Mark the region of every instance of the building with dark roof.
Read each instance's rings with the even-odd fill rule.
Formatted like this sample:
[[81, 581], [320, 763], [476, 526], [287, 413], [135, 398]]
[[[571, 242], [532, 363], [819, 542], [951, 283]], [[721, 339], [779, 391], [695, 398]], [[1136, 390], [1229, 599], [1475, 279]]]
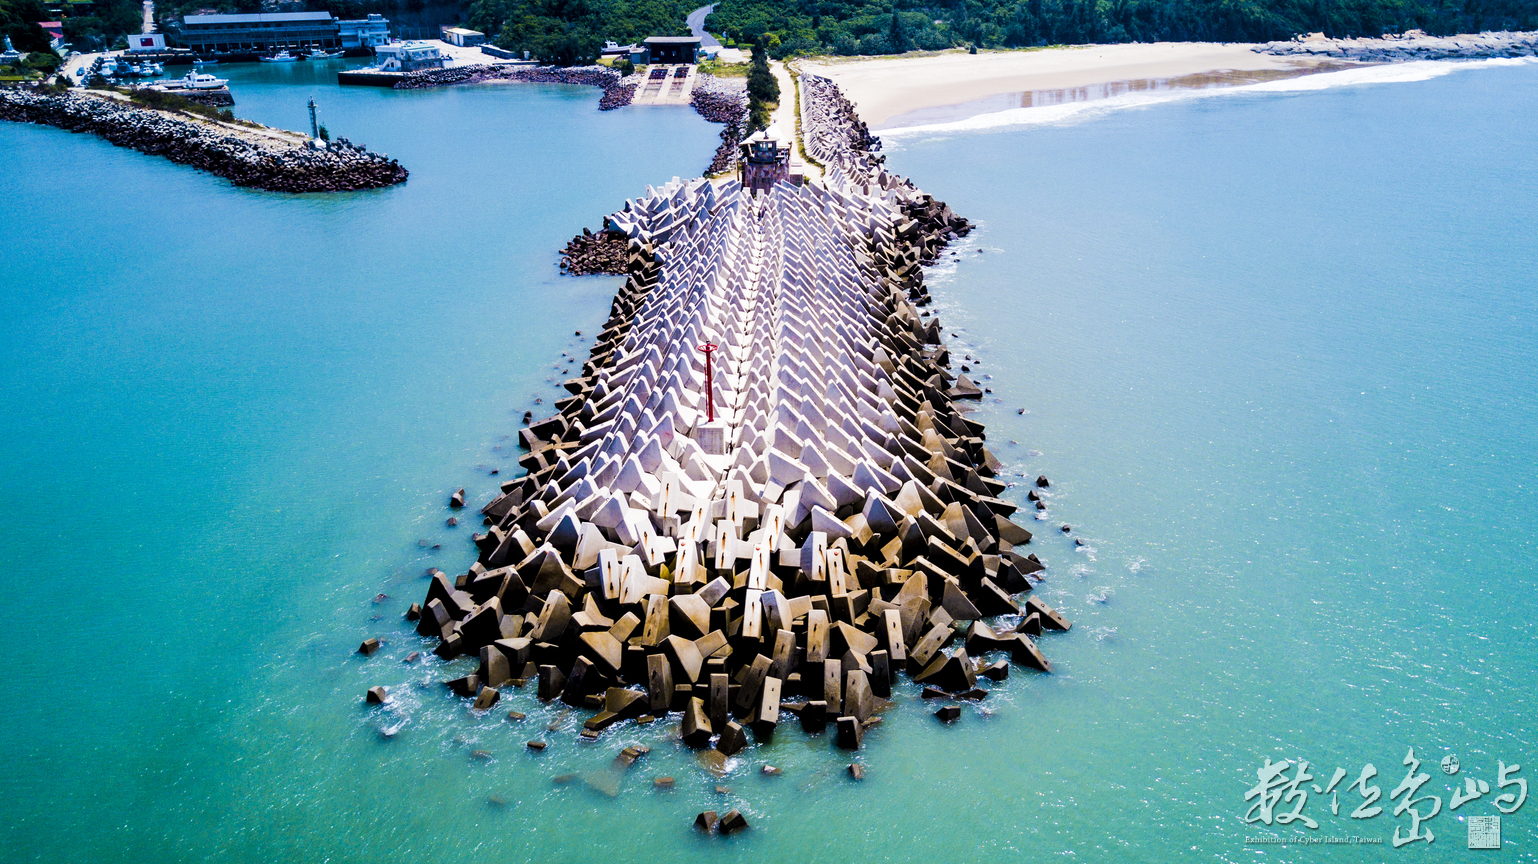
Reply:
[[700, 37], [689, 36], [687, 37], [650, 37], [643, 41], [644, 64], [692, 64], [697, 62], [701, 43]]
[[340, 48], [339, 22], [328, 12], [290, 12], [283, 13], [187, 15], [183, 17], [179, 40], [184, 46], [200, 52], [213, 53], [265, 53], [281, 49]]

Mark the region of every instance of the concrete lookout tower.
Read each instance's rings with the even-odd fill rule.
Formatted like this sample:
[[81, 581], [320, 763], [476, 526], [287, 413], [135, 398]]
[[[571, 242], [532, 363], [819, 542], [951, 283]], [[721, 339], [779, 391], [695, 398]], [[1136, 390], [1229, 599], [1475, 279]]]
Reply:
[[790, 180], [790, 164], [791, 146], [763, 129], [741, 143], [741, 179], [744, 189], [751, 191], [768, 190], [779, 180]]

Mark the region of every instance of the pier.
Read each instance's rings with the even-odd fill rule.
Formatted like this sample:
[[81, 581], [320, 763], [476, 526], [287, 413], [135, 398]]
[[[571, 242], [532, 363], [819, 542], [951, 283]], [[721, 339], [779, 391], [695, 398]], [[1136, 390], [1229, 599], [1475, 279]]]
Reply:
[[624, 283], [582, 369], [548, 418], [524, 418], [522, 476], [484, 506], [477, 563], [457, 578], [435, 572], [422, 603], [408, 613], [442, 658], [476, 657], [477, 671], [445, 683], [454, 692], [488, 709], [506, 687], [533, 686], [539, 697], [593, 710], [580, 734], [593, 739], [624, 720], [669, 717], [685, 744], [730, 756], [793, 719], [810, 735], [828, 730], [838, 747], [859, 750], [904, 675], [923, 687], [940, 723], [954, 719], [959, 702], [986, 699], [977, 678], [1003, 679], [1014, 668], [1051, 672], [1037, 638], [1072, 624], [1030, 593], [1046, 569], [1027, 549], [1032, 534], [1017, 523], [982, 425], [968, 417], [985, 390], [952, 368], [939, 319], [928, 313], [922, 266], [971, 225], [885, 167], [874, 140], [831, 82], [803, 75], [800, 95], [805, 148], [825, 168], [824, 180], [749, 190], [736, 180], [675, 180], [628, 202], [605, 220], [605, 236], [625, 240]]

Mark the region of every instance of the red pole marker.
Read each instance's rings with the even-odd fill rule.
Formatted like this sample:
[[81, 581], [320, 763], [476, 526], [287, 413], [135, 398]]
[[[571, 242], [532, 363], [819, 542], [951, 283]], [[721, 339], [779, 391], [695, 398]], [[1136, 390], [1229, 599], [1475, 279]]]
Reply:
[[697, 349], [705, 354], [706, 360], [707, 382], [708, 422], [714, 422], [713, 395], [713, 375], [711, 354], [719, 349], [716, 344], [707, 342], [700, 345]]

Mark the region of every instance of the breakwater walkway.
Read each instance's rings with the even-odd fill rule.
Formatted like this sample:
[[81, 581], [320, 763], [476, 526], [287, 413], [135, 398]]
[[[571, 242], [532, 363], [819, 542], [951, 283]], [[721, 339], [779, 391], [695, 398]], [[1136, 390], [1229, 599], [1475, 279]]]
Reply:
[[198, 115], [140, 107], [112, 94], [78, 90], [56, 93], [25, 87], [0, 88], [0, 119], [49, 125], [72, 131], [94, 134], [112, 143], [208, 171], [241, 186], [284, 192], [343, 191], [383, 187], [406, 181], [408, 171], [392, 159], [340, 141], [318, 147], [305, 135], [247, 123], [221, 121]]
[[[668, 716], [686, 745], [729, 755], [769, 738], [793, 716], [809, 734], [831, 729], [838, 746], [858, 750], [905, 674], [938, 703], [941, 721], [956, 719], [964, 702], [988, 698], [978, 678], [1004, 679], [1013, 667], [1051, 671], [1037, 637], [1072, 625], [1030, 593], [1045, 567], [1024, 549], [1032, 535], [1016, 523], [982, 426], [967, 415], [984, 390], [953, 370], [938, 318], [920, 311], [928, 301], [921, 264], [971, 225], [883, 166], [873, 141], [830, 81], [802, 76], [803, 119], [809, 148], [827, 168], [827, 183], [778, 184], [755, 196], [734, 181], [676, 180], [630, 201], [606, 220], [607, 234], [628, 237], [627, 278], [584, 366], [553, 414], [521, 429], [525, 477], [507, 482], [485, 507], [478, 562], [458, 578], [435, 572], [422, 603], [408, 612], [442, 658], [476, 657], [476, 670], [445, 683], [480, 710], [490, 710], [507, 687], [533, 686], [539, 697], [593, 710], [581, 734], [592, 739], [625, 721]], [[391, 711], [388, 687], [379, 686], [368, 697]]]

